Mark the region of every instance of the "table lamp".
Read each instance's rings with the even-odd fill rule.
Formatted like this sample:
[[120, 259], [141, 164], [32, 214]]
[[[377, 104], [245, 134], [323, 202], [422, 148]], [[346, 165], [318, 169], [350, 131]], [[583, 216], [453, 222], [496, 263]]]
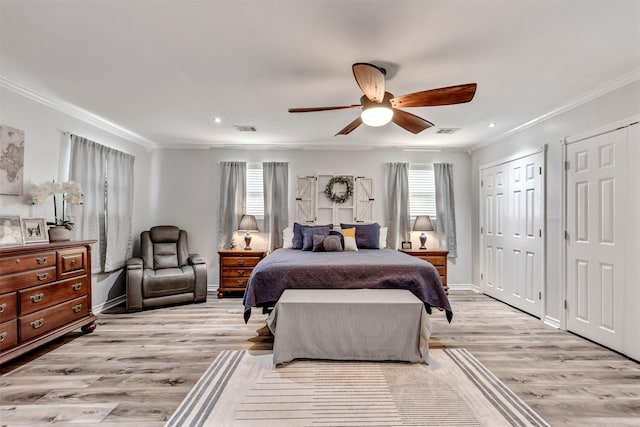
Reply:
[[242, 231], [246, 231], [244, 238], [246, 246], [244, 249], [247, 250], [251, 250], [250, 246], [252, 238], [250, 231], [254, 231], [255, 232], [259, 231], [256, 219], [254, 215], [243, 214], [239, 223], [238, 230]]
[[433, 225], [429, 216], [425, 215], [418, 215], [415, 220], [413, 230], [416, 231], [422, 231], [419, 239], [421, 244], [420, 249], [426, 249], [425, 245], [427, 240], [427, 235], [423, 232], [428, 231], [433, 231]]

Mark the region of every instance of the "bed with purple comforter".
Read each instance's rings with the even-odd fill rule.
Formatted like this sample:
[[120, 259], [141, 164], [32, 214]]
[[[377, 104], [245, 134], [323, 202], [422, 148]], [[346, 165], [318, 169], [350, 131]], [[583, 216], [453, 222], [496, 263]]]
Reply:
[[424, 303], [428, 313], [435, 307], [445, 310], [448, 321], [452, 320], [452, 311], [436, 268], [427, 262], [392, 249], [362, 249], [358, 251], [330, 252], [316, 252], [291, 249], [278, 249], [262, 260], [254, 269], [249, 278], [243, 301], [245, 323], [249, 319], [252, 307], [273, 307], [285, 289], [348, 289], [361, 288], [378, 289], [385, 288], [409, 290]]

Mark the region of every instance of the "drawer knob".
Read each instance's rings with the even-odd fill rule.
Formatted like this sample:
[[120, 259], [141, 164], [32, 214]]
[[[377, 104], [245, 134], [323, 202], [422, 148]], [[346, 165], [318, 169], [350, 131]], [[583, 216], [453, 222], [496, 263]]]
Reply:
[[36, 259], [37, 264], [41, 264], [40, 265], [44, 264], [47, 260], [47, 258], [45, 257], [41, 257]]
[[18, 257], [16, 260], [16, 264], [19, 264], [20, 263], [20, 259]]
[[239, 260], [237, 261], [238, 265], [243, 266], [245, 262], [244, 260]]
[[8, 303], [2, 303], [4, 304], [0, 304], [0, 313], [2, 313], [6, 310], [7, 304]]
[[70, 262], [71, 265], [74, 266], [77, 264], [77, 260], [76, 259], [72, 259]]
[[39, 293], [30, 296], [30, 300], [35, 303], [37, 303], [41, 301], [44, 295], [43, 293]]
[[239, 276], [243, 276], [245, 272], [244, 270], [238, 270], [238, 274]]
[[77, 291], [81, 289], [82, 288], [82, 284], [80, 283], [76, 283], [72, 285], [72, 289], [75, 291]]
[[244, 280], [237, 280], [237, 284], [239, 285], [243, 285], [244, 284]]
[[48, 273], [40, 273], [42, 274], [38, 274], [37, 277], [38, 280], [44, 280], [48, 277]]
[[30, 326], [31, 325], [33, 329], [37, 329], [41, 327], [44, 323], [44, 319], [42, 318], [34, 321], [30, 322]]
[[1, 333], [0, 334], [0, 343], [4, 341], [6, 336], [8, 335], [8, 332], [3, 332]]
[[78, 304], [78, 305], [73, 306], [72, 309], [74, 313], [79, 313], [82, 309], [82, 304]]

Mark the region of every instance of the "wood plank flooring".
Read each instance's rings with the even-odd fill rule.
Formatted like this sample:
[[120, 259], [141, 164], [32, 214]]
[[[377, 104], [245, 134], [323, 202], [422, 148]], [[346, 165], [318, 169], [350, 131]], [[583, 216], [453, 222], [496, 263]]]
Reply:
[[[162, 426], [216, 356], [222, 349], [245, 349], [251, 351], [268, 351], [272, 349], [272, 337], [259, 335], [255, 332], [263, 326], [266, 316], [255, 312], [247, 325], [243, 323], [241, 299], [235, 298], [217, 299], [215, 293], [210, 293], [207, 303], [180, 306], [127, 314], [119, 307], [99, 316], [98, 326], [93, 334], [74, 333], [0, 368], [0, 426], [27, 425], [35, 427], [52, 423], [59, 425], [108, 426]], [[545, 326], [539, 320], [485, 296], [468, 291], [452, 291], [450, 298], [455, 313], [453, 324], [447, 323], [442, 312], [435, 312], [432, 318], [434, 332], [430, 342], [431, 348], [465, 347], [553, 426], [640, 426], [640, 364], [574, 335]]]

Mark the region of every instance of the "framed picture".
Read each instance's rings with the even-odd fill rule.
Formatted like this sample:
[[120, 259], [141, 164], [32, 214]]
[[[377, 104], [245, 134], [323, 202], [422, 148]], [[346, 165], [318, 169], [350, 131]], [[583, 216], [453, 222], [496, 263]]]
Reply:
[[412, 245], [411, 241], [402, 241], [401, 244], [401, 248], [404, 249], [412, 249]]
[[12, 216], [0, 215], [0, 246], [8, 246], [23, 245], [23, 238], [20, 217], [18, 216]]
[[49, 242], [45, 219], [43, 218], [22, 218], [22, 230], [23, 238], [25, 243], [47, 243]]

